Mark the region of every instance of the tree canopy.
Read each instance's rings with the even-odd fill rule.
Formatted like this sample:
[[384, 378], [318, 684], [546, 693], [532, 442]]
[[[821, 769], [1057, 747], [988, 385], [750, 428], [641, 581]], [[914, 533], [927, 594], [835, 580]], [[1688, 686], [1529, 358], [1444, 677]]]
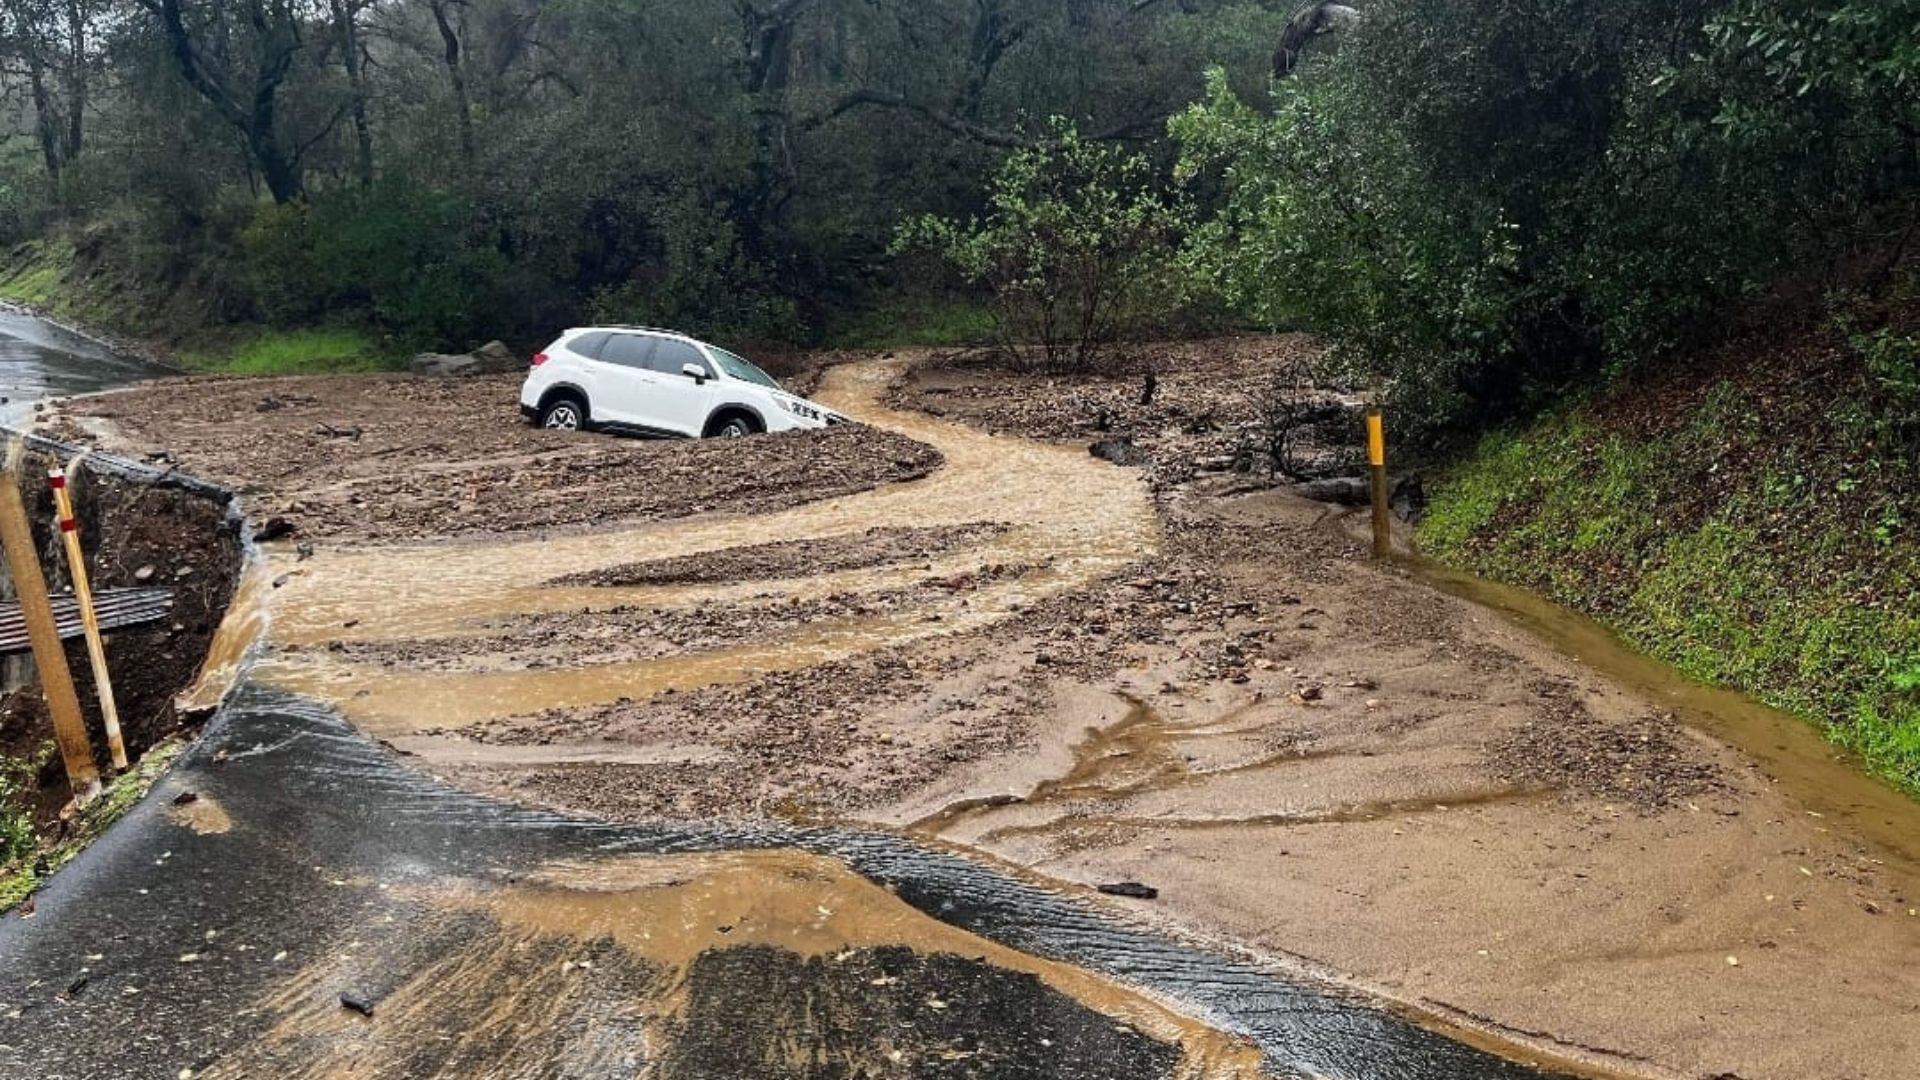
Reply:
[[1256, 0], [251, 0], [21, 0], [0, 17], [0, 83], [20, 118], [0, 160], [11, 211], [0, 215], [0, 242], [63, 228], [105, 229], [117, 257], [137, 260], [144, 281], [190, 283], [231, 319], [361, 318], [418, 341], [545, 333], [557, 321], [603, 316], [804, 340], [891, 283], [886, 249], [899, 222], [919, 214], [971, 214], [1003, 155], [1048, 140], [1050, 119], [1064, 116], [1095, 141], [1145, 149], [1164, 141], [1165, 119], [1195, 97], [1211, 64], [1236, 72], [1246, 93], [1258, 93], [1288, 12]]

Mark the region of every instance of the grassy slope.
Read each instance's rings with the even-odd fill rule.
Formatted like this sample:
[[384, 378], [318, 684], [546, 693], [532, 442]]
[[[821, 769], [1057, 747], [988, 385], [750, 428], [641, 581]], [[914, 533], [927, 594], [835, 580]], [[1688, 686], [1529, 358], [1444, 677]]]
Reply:
[[200, 371], [249, 375], [264, 375], [392, 370], [405, 367], [408, 354], [383, 344], [364, 330], [350, 327], [284, 328], [257, 326], [200, 327], [191, 332], [189, 345], [179, 330], [155, 330], [164, 321], [155, 309], [178, 304], [180, 298], [153, 296], [134, 283], [116, 280], [110, 273], [77, 273], [74, 247], [61, 240], [23, 243], [0, 259], [0, 300], [20, 303], [100, 332], [144, 338], [159, 336], [161, 349], [182, 367]]
[[[10, 861], [0, 860], [0, 914], [16, 906], [141, 800], [186, 745], [180, 741], [167, 741], [152, 748], [126, 773], [109, 781], [101, 797], [76, 816], [70, 828], [59, 838], [43, 845], [19, 844], [19, 853]], [[6, 808], [0, 805], [0, 826], [5, 825]]]
[[1839, 341], [1811, 335], [1784, 343], [1762, 335], [1692, 371], [1633, 382], [1573, 404], [1522, 432], [1496, 433], [1442, 477], [1419, 539], [1429, 555], [1487, 576], [1536, 589], [1608, 623], [1635, 645], [1699, 678], [1740, 688], [1819, 724], [1834, 740], [1860, 751], [1878, 773], [1920, 795], [1920, 462], [1892, 442], [1865, 405], [1875, 386]]

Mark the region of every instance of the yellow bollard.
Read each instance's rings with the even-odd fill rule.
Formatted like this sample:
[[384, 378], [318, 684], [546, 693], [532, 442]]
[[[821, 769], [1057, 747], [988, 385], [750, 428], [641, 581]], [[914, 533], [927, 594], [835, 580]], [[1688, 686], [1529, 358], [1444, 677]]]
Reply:
[[1391, 522], [1387, 479], [1383, 412], [1378, 406], [1369, 409], [1366, 419], [1368, 442], [1374, 552], [1376, 558], [1387, 558], [1392, 552]]
[[64, 473], [55, 466], [49, 468], [48, 479], [54, 497], [72, 582], [82, 621], [113, 768], [122, 772], [129, 767], [104, 647], [91, 594], [85, 559], [72, 509], [69, 484], [85, 456], [84, 452], [72, 461]]

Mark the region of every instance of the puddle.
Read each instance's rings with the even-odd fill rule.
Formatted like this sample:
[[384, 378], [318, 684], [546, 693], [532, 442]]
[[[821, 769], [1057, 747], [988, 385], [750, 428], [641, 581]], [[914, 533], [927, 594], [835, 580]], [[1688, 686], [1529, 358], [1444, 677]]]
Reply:
[[175, 822], [203, 836], [227, 834], [233, 827], [232, 818], [220, 804], [207, 796], [197, 795], [190, 802], [174, 804], [170, 814]]
[[1600, 623], [1531, 593], [1418, 559], [1400, 560], [1413, 576], [1449, 593], [1500, 613], [1562, 653], [1673, 712], [1680, 721], [1736, 747], [1753, 759], [1785, 795], [1835, 828], [1898, 854], [1911, 866], [1920, 867], [1920, 802], [1874, 779], [1858, 760], [1823, 739], [1810, 723], [1767, 706], [1747, 695], [1695, 682], [1664, 663], [1636, 651]]
[[[1160, 530], [1142, 476], [1095, 459], [1081, 450], [992, 435], [884, 406], [884, 390], [898, 373], [899, 362], [871, 362], [833, 368], [818, 396], [852, 416], [934, 445], [946, 462], [928, 478], [752, 518], [705, 517], [578, 535], [516, 541], [321, 551], [308, 560], [274, 556], [271, 641], [305, 649], [271, 655], [257, 674], [272, 685], [330, 700], [372, 732], [384, 735], [462, 726], [557, 708], [578, 708], [732, 682], [802, 668], [915, 640], [974, 629], [1009, 617], [1027, 605], [1114, 573], [1157, 550]], [[332, 641], [400, 641], [473, 636], [511, 616], [632, 604], [672, 608], [735, 602], [747, 596], [817, 596], [898, 586], [997, 564], [1038, 566], [1032, 573], [984, 582], [961, 595], [933, 598], [888, 615], [815, 624], [762, 641], [644, 661], [532, 671], [410, 671], [331, 658], [322, 647]], [[544, 587], [551, 580], [637, 562], [689, 556], [769, 542], [850, 537], [874, 527], [976, 525], [981, 522], [1009, 522], [1005, 532], [984, 532], [976, 545], [910, 566], [885, 565], [783, 582], [701, 584], [624, 589]]]

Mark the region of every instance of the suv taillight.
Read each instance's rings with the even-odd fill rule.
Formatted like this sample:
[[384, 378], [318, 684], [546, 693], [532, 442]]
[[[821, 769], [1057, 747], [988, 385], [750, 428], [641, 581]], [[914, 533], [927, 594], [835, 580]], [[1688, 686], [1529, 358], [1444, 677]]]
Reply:
[[549, 358], [545, 352], [538, 352], [532, 356], [530, 363], [530, 367], [537, 367], [545, 363]]

